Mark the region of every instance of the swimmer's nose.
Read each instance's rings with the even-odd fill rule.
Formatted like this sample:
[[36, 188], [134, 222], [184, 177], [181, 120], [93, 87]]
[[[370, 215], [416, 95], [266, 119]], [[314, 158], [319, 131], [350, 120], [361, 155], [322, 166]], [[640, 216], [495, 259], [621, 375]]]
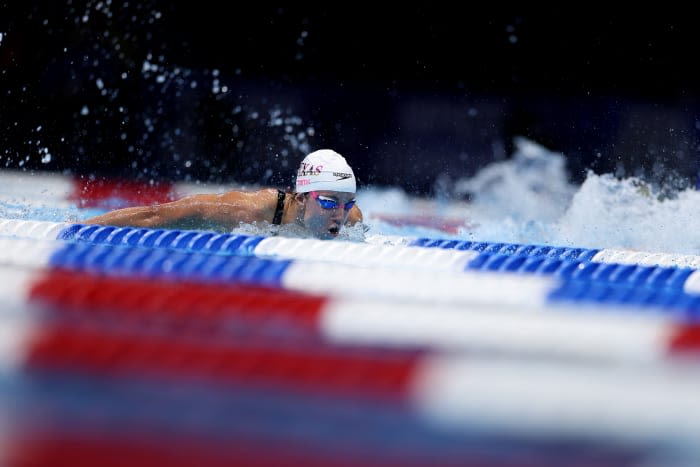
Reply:
[[331, 219], [342, 221], [344, 219], [345, 213], [344, 209], [342, 207], [338, 207], [338, 208], [332, 210], [332, 214]]

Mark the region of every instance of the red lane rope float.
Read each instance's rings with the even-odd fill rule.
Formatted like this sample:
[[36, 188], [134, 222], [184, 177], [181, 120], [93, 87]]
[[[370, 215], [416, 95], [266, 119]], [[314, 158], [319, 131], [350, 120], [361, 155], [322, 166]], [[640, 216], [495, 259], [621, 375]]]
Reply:
[[467, 223], [464, 219], [447, 217], [443, 217], [435, 215], [403, 215], [375, 213], [371, 215], [371, 219], [376, 219], [397, 227], [423, 227], [442, 231], [451, 234], [457, 234], [462, 229], [467, 230], [474, 227]]
[[24, 363], [27, 369], [47, 369], [57, 371], [71, 371], [118, 376], [178, 377], [222, 383], [243, 383], [331, 394], [404, 400], [409, 396], [410, 384], [415, 378], [420, 356], [420, 352], [412, 351], [319, 345], [283, 345], [273, 346], [269, 340], [244, 340], [240, 342], [234, 339], [228, 341], [199, 339], [169, 335], [130, 334], [85, 326], [46, 324], [35, 329], [26, 345]]
[[700, 324], [692, 324], [688, 325], [677, 326], [675, 331], [671, 336], [668, 346], [670, 354], [691, 355], [696, 357], [700, 357]]
[[[17, 437], [1, 456], [4, 467], [153, 467], [157, 466], [180, 467], [204, 466], [209, 467], [299, 467], [413, 467], [435, 465], [432, 460], [420, 459], [412, 460], [405, 457], [396, 460], [347, 452], [339, 453], [301, 447], [279, 442], [253, 442], [239, 443], [227, 441], [225, 445], [207, 440], [199, 440], [192, 437], [158, 437], [121, 433], [117, 435], [100, 433], [78, 437], [56, 432]], [[446, 463], [441, 459], [440, 465], [464, 465], [463, 461]], [[524, 467], [531, 466], [529, 462], [517, 466]]]
[[286, 324], [308, 332], [318, 333], [319, 317], [327, 301], [326, 297], [258, 286], [240, 285], [228, 285], [224, 287], [214, 284], [116, 278], [55, 270], [43, 275], [34, 282], [29, 292], [29, 301], [47, 305], [55, 310], [66, 311], [92, 317], [108, 314], [117, 315], [119, 319], [144, 320], [155, 319], [171, 321], [198, 321], [203, 324], [225, 319], [236, 319], [259, 324]]
[[109, 209], [139, 205], [149, 205], [173, 201], [176, 197], [171, 183], [159, 182], [154, 184], [130, 180], [124, 180], [76, 178], [73, 182], [73, 191], [69, 194], [68, 199], [75, 202], [81, 207], [88, 208], [105, 208]]
[[[151, 325], [171, 333], [227, 338], [246, 336], [304, 339], [308, 341], [323, 341], [328, 339], [328, 330], [323, 323], [335, 312], [332, 301], [326, 297], [285, 290], [253, 286], [179, 282], [108, 277], [54, 270], [36, 279], [29, 293], [29, 302], [50, 308], [52, 314], [80, 319], [112, 318], [112, 324], [146, 330]], [[700, 323], [679, 324], [670, 328], [666, 338], [658, 343], [660, 352], [672, 355], [691, 355], [700, 353]], [[361, 323], [367, 321], [366, 310], [359, 306], [354, 314]], [[371, 319], [367, 326], [379, 326], [379, 322]]]

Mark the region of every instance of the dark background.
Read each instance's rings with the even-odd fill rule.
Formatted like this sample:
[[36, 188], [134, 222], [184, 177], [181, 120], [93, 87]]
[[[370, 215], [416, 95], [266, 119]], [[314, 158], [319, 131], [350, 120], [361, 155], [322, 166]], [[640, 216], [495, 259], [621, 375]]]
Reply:
[[432, 3], [415, 7], [369, 5], [278, 6], [265, 3], [177, 2], [151, 1], [127, 4], [59, 1], [28, 4], [22, 1], [1, 3], [0, 40], [0, 167], [55, 170], [82, 175], [132, 177], [148, 180], [197, 180], [287, 185], [299, 160], [307, 151], [329, 146], [344, 154], [355, 168], [361, 184], [398, 185], [419, 194], [434, 194], [437, 179], [452, 181], [469, 176], [488, 163], [512, 156], [514, 136], [524, 136], [567, 156], [571, 181], [582, 181], [587, 171], [639, 176], [680, 186], [695, 182], [698, 166], [700, 73], [697, 65], [698, 29], [689, 11], [620, 10], [586, 7], [481, 7], [479, 13], [469, 4], [449, 6]]

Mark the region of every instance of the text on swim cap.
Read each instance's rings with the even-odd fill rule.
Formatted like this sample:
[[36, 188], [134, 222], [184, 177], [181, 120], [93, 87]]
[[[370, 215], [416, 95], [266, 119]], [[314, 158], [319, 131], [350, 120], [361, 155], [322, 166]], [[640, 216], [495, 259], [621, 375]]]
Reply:
[[323, 165], [319, 165], [315, 166], [313, 164], [309, 164], [304, 162], [302, 162], [297, 174], [299, 176], [320, 175], [323, 169]]

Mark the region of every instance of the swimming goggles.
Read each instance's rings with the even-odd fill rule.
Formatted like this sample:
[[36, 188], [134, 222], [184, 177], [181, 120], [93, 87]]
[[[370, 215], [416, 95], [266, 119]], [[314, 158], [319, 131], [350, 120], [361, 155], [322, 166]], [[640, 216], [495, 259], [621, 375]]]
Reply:
[[[316, 192], [310, 192], [310, 195], [320, 204], [323, 209], [339, 209], [340, 205], [337, 200], [327, 197], [320, 195]], [[343, 205], [344, 210], [349, 211], [355, 204], [357, 200], [353, 200], [349, 201]]]

